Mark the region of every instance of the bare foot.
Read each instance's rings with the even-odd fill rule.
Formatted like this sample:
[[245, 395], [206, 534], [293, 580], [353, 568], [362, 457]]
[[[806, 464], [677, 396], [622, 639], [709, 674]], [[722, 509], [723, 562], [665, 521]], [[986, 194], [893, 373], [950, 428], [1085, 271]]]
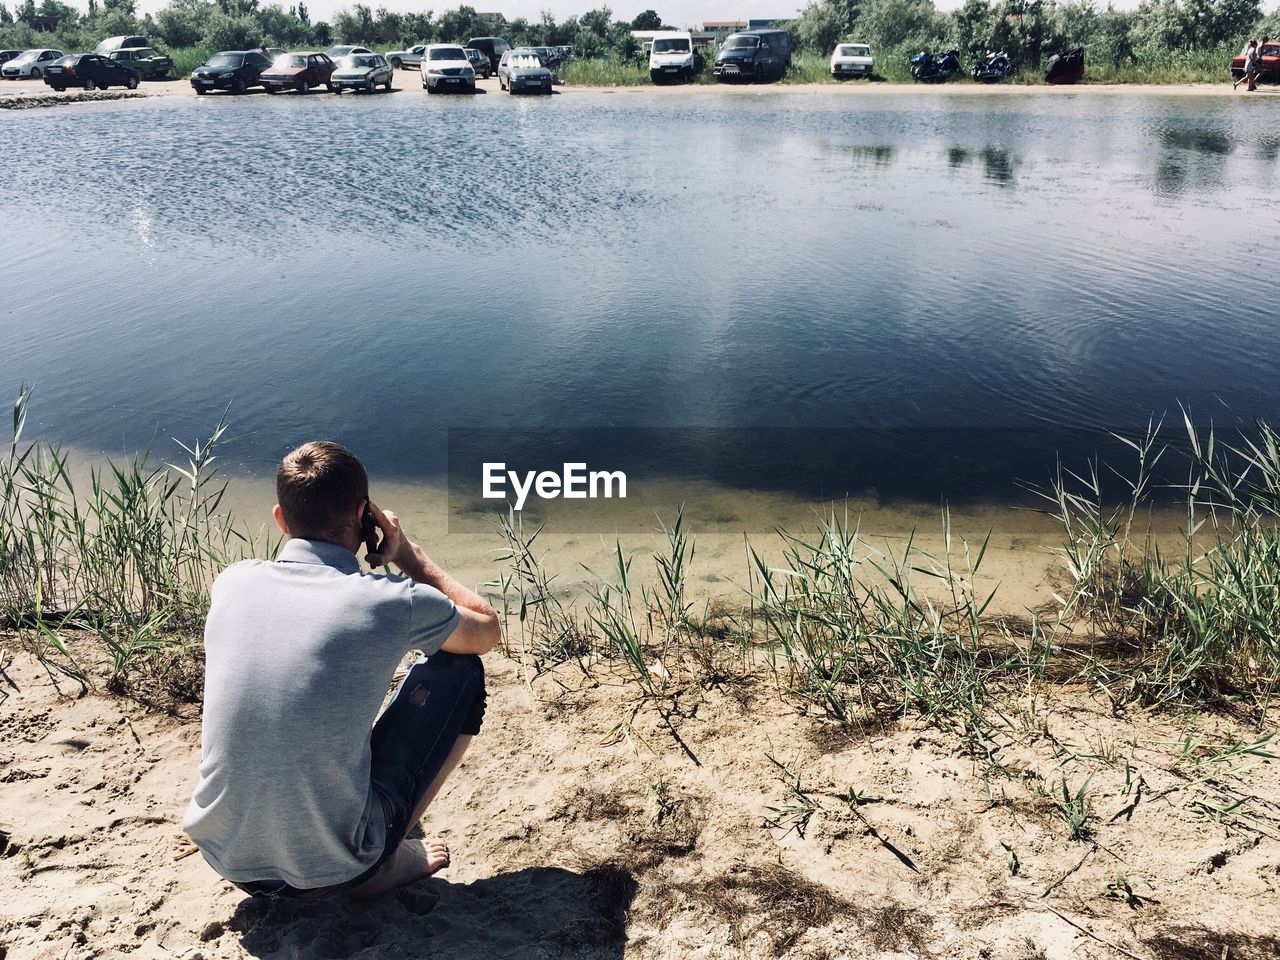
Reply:
[[357, 898], [371, 898], [430, 876], [449, 865], [450, 857], [447, 845], [437, 837], [429, 840], [405, 840], [373, 877], [347, 892]]

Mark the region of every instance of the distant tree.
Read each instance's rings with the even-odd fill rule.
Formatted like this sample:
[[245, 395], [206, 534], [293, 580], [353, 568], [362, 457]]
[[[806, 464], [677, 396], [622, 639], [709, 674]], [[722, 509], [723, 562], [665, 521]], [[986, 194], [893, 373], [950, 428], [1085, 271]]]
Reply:
[[131, 17], [135, 16], [136, 10], [135, 0], [103, 0], [103, 7], [104, 13], [111, 14], [113, 13]]
[[319, 47], [327, 47], [332, 45], [333, 39], [332, 30], [329, 24], [325, 21], [317, 21], [311, 27], [311, 32], [312, 42]]
[[590, 32], [603, 39], [607, 38], [613, 22], [611, 8], [604, 6], [589, 11], [579, 16], [579, 22], [582, 29]]
[[8, 9], [7, 5], [0, 1], [0, 24], [9, 25], [13, 24], [14, 20], [13, 16]]
[[829, 53], [840, 40], [846, 37], [849, 27], [841, 13], [839, 5], [825, 0], [822, 2], [811, 2], [802, 12], [795, 25], [795, 31], [797, 47], [802, 50], [820, 54]]
[[300, 1], [296, 7], [291, 9], [291, 12], [302, 25], [308, 26], [310, 23], [309, 11], [305, 2]]
[[631, 26], [633, 30], [659, 30], [663, 28], [662, 18], [653, 9], [647, 9], [638, 14], [632, 21]]
[[261, 43], [259, 24], [255, 18], [245, 15], [232, 17], [218, 10], [209, 20], [201, 40], [204, 45], [216, 50], [242, 50], [257, 46]]

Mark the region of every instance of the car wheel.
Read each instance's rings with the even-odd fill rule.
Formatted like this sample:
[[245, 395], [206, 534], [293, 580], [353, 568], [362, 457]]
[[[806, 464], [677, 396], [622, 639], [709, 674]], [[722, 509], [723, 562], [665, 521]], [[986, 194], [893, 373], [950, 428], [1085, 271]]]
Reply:
[[39, 79], [42, 75], [40, 68], [36, 67], [33, 67], [29, 76], [33, 79]]
[[437, 92], [437, 88], [435, 86], [425, 83], [424, 84], [425, 88], [429, 94], [434, 94]]
[[325, 82], [326, 89], [331, 92], [335, 92], [335, 88], [334, 84], [330, 81]]
[[65, 92], [66, 87], [62, 86], [57, 86], [53, 88], [56, 92], [62, 93], [60, 92]]
[[389, 77], [384, 85], [385, 89], [388, 93], [393, 91], [393, 85], [392, 78]]
[[97, 83], [92, 79], [85, 79], [84, 86], [85, 91], [92, 91], [97, 89], [98, 87]]
[[391, 58], [390, 63], [391, 67], [395, 70], [402, 69], [403, 65], [401, 58]]
[[274, 85], [264, 85], [264, 89], [268, 94], [273, 95], [278, 92], [278, 88]]
[[300, 81], [297, 87], [298, 92], [305, 95], [309, 93], [311, 88], [309, 81], [305, 80]]
[[369, 78], [366, 82], [365, 88], [367, 93], [372, 94], [375, 92], [376, 86], [373, 80]]
[[331, 88], [331, 92], [332, 92], [336, 95], [341, 95], [343, 88], [339, 86], [335, 88]]
[[126, 85], [128, 89], [133, 90], [137, 88], [139, 84], [139, 79], [135, 76], [131, 76], [126, 80]]
[[247, 84], [243, 78], [238, 78], [233, 85], [233, 92], [237, 95], [244, 95], [247, 91]]
[[195, 90], [196, 95], [201, 96], [206, 95], [207, 91], [203, 88], [199, 87], [196, 87]]

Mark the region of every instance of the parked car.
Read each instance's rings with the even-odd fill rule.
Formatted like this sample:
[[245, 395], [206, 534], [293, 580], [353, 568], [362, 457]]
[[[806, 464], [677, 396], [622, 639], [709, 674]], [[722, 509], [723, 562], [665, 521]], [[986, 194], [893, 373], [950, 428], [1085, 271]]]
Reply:
[[427, 46], [420, 68], [422, 87], [432, 94], [446, 89], [470, 92], [475, 92], [475, 71], [467, 57], [463, 47], [457, 44], [432, 44]]
[[494, 71], [487, 56], [482, 52], [473, 48], [465, 48], [464, 52], [472, 65], [476, 75], [487, 79], [493, 75]]
[[530, 48], [514, 48], [507, 51], [501, 57], [498, 70], [499, 86], [512, 94], [518, 91], [552, 93], [552, 73]]
[[113, 86], [122, 86], [135, 90], [141, 81], [141, 76], [137, 70], [96, 54], [76, 54], [62, 57], [46, 68], [43, 79], [47, 85], [60, 92], [70, 87], [79, 87], [91, 91], [97, 89], [106, 90]]
[[0, 66], [24, 53], [20, 50], [0, 50]]
[[323, 53], [336, 63], [341, 58], [355, 53], [366, 54], [375, 52], [363, 46], [351, 45], [337, 45], [331, 47]]
[[334, 63], [326, 54], [313, 51], [287, 53], [277, 58], [260, 76], [264, 88], [269, 93], [273, 94], [289, 87], [303, 94], [322, 84], [332, 90], [331, 76], [334, 69]]
[[654, 34], [649, 56], [649, 69], [652, 82], [656, 84], [673, 81], [691, 82], [697, 74], [692, 36], [689, 32], [671, 31]]
[[831, 56], [830, 63], [830, 74], [837, 79], [862, 76], [870, 77], [873, 71], [874, 59], [871, 46], [861, 43], [843, 43], [837, 45]]
[[0, 66], [0, 74], [6, 79], [18, 79], [24, 77], [39, 79], [43, 74], [49, 65], [65, 56], [64, 52], [56, 50], [38, 48], [24, 51], [17, 56]]
[[109, 54], [109, 58], [139, 71], [143, 79], [166, 79], [173, 68], [173, 61], [167, 56], [161, 54], [149, 47], [122, 49]]
[[105, 56], [119, 49], [149, 47], [149, 42], [145, 36], [131, 35], [133, 36], [117, 36], [108, 38], [99, 43], [93, 52], [99, 55]]
[[420, 66], [423, 55], [426, 48], [425, 44], [411, 46], [406, 50], [395, 51], [386, 53], [385, 57], [394, 69]]
[[791, 53], [789, 35], [785, 30], [755, 30], [732, 34], [718, 50], [714, 67], [714, 73], [717, 79], [723, 81], [742, 80], [760, 82], [769, 82], [780, 79], [791, 65]]
[[489, 58], [492, 71], [496, 73], [498, 69], [502, 55], [510, 49], [510, 44], [504, 38], [496, 37], [478, 37], [469, 39], [465, 46], [471, 48], [479, 50]]
[[250, 86], [262, 86], [261, 74], [272, 66], [272, 61], [257, 50], [249, 51], [226, 51], [218, 53], [192, 72], [190, 82], [196, 93], [202, 95], [213, 89], [225, 89], [237, 94], [244, 94]]
[[[1258, 52], [1259, 60], [1259, 72], [1257, 78], [1259, 82], [1280, 82], [1280, 41], [1261, 44]], [[1244, 73], [1245, 54], [1247, 50], [1247, 44], [1239, 55], [1232, 59], [1230, 66], [1231, 72], [1234, 79], [1240, 79]]]
[[389, 93], [392, 89], [392, 78], [395, 71], [381, 54], [351, 54], [337, 61], [332, 77], [332, 91], [338, 95], [345, 89], [362, 90], [372, 94], [377, 86], [383, 86]]

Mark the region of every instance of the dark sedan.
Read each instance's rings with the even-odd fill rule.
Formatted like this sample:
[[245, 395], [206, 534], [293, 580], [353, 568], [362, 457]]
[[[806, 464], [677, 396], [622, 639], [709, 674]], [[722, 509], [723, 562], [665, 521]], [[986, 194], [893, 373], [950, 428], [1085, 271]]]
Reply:
[[294, 89], [304, 94], [320, 84], [333, 89], [331, 78], [334, 68], [334, 62], [324, 53], [312, 52], [292, 52], [278, 57], [272, 65], [261, 74], [261, 80], [268, 93], [274, 94], [285, 88]]
[[471, 48], [465, 48], [464, 51], [468, 59], [472, 65], [476, 75], [487, 79], [493, 75], [493, 67], [488, 57], [481, 51]]
[[216, 54], [191, 73], [190, 82], [196, 93], [202, 95], [214, 89], [228, 90], [236, 94], [244, 94], [250, 86], [262, 86], [261, 74], [272, 66], [271, 61], [256, 51], [225, 51]]
[[136, 89], [141, 79], [140, 73], [136, 70], [122, 65], [110, 59], [94, 54], [65, 56], [51, 64], [44, 72], [44, 80], [47, 85], [60, 92], [70, 87], [79, 87], [91, 91], [97, 89], [106, 90], [113, 86], [123, 86], [129, 89]]

